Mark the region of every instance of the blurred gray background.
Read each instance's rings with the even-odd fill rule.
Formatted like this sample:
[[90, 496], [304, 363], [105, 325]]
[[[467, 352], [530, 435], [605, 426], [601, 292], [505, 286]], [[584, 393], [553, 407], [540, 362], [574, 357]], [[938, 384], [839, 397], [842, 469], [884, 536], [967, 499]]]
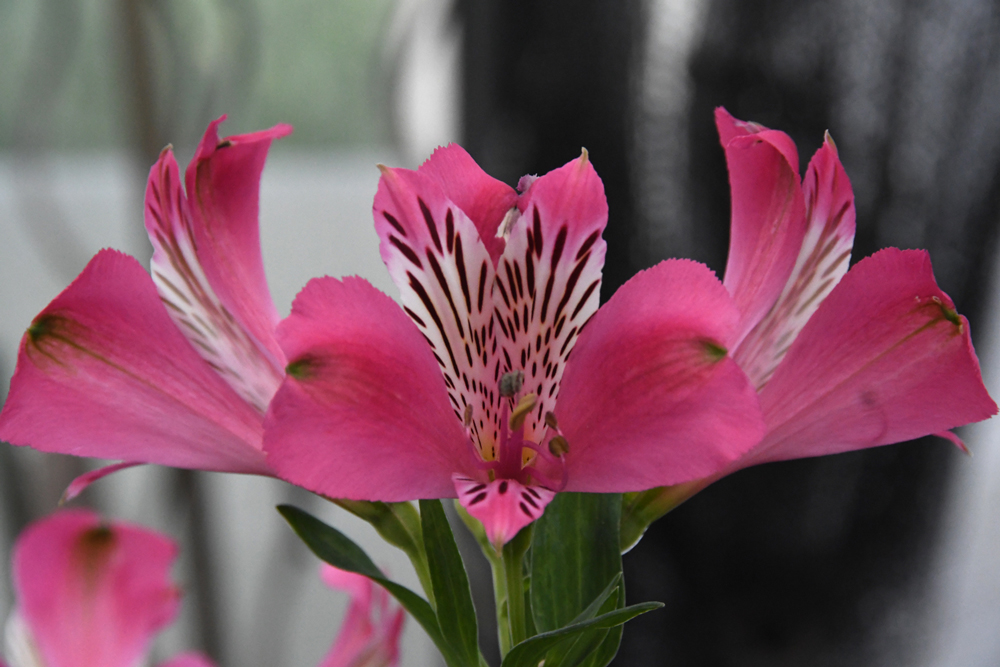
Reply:
[[[798, 145], [803, 168], [829, 128], [854, 185], [859, 212], [855, 261], [885, 245], [929, 248], [939, 282], [970, 319], [989, 388], [1000, 394], [1000, 291], [993, 276], [1000, 185], [1000, 6], [987, 0], [770, 0], [762, 3], [733, 0], [393, 0], [313, 2], [297, 0], [0, 0], [0, 398], [5, 393], [23, 329], [101, 247], [115, 247], [148, 261], [141, 200], [146, 173], [162, 146], [172, 142], [183, 167], [210, 119], [229, 113], [223, 132], [231, 135], [289, 121], [296, 133], [274, 145], [262, 182], [261, 221], [265, 265], [275, 302], [283, 313], [310, 276], [359, 274], [394, 295], [378, 256], [370, 212], [379, 163], [415, 167], [439, 144], [459, 139], [489, 172], [512, 184], [524, 173], [544, 173], [588, 149], [606, 187], [611, 211], [603, 298], [638, 270], [669, 256], [693, 257], [722, 272], [728, 240], [729, 188], [710, 112], [722, 103], [735, 115], [790, 132]], [[655, 525], [625, 562], [630, 601], [660, 599], [668, 606], [627, 626], [618, 665], [847, 665], [992, 666], [1000, 663], [1000, 455], [996, 420], [965, 431], [974, 459], [937, 440], [747, 470], [714, 485]], [[224, 667], [315, 666], [333, 639], [346, 599], [319, 584], [316, 560], [299, 545], [272, 508], [281, 501], [303, 505], [356, 537], [393, 576], [417, 586], [406, 558], [380, 544], [368, 526], [300, 490], [275, 481], [144, 467], [101, 481], [76, 501], [168, 532], [184, 544], [178, 575], [187, 592], [182, 620], [156, 644], [157, 657], [188, 647], [205, 649]], [[0, 445], [0, 554], [26, 523], [51, 511], [66, 483], [93, 463]], [[411, 621], [405, 639], [403, 665], [436, 665], [435, 650]], [[12, 605], [7, 557], [0, 559], [0, 617]], [[489, 575], [472, 573], [489, 623]]]

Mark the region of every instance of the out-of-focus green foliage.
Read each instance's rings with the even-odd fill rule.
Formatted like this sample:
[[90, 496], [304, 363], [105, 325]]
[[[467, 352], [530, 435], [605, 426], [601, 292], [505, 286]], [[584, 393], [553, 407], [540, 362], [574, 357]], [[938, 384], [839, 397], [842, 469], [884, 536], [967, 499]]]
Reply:
[[126, 146], [137, 121], [134, 100], [136, 83], [130, 72], [136, 58], [129, 48], [128, 5], [136, 6], [153, 103], [153, 123], [169, 141], [194, 143], [210, 119], [228, 112], [227, 134], [251, 131], [282, 121], [292, 123], [297, 131], [283, 144], [345, 146], [388, 142], [385, 75], [381, 66], [384, 35], [392, 7], [391, 0], [343, 0], [328, 2], [305, 0], [6, 0], [0, 0], [0, 149], [26, 145], [48, 148], [71, 149]]

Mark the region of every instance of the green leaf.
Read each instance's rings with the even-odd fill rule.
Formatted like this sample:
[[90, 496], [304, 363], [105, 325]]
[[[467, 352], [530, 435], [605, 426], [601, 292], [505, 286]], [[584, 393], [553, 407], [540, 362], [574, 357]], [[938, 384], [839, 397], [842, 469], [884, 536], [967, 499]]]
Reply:
[[[589, 630], [578, 636], [575, 640], [562, 642], [548, 652], [545, 659], [545, 667], [573, 667], [587, 661], [591, 655], [604, 643], [608, 635], [609, 630]], [[599, 615], [613, 611], [619, 607], [619, 588], [621, 576], [619, 575], [609, 583], [604, 592], [596, 599], [588, 607], [573, 623], [579, 623], [589, 620]]]
[[621, 494], [559, 493], [546, 508], [544, 514], [535, 522], [531, 551], [531, 602], [535, 627], [542, 632], [555, 630], [570, 624], [602, 593], [608, 582], [621, 573], [621, 556], [618, 548]]
[[450, 667], [465, 667], [465, 663], [458, 660], [450, 646], [444, 639], [435, 613], [429, 602], [409, 589], [386, 578], [360, 546], [339, 531], [300, 509], [290, 505], [279, 505], [277, 509], [307, 546], [322, 560], [338, 568], [364, 575], [382, 586], [393, 595], [424, 629], [441, 652]]
[[455, 653], [464, 664], [474, 666], [479, 664], [478, 634], [475, 610], [466, 571], [452, 531], [439, 500], [420, 500], [420, 512], [425, 549], [436, 602], [437, 617], [443, 636], [451, 645]]
[[420, 515], [410, 502], [398, 502], [390, 503], [375, 501], [359, 501], [344, 499], [330, 499], [337, 505], [369, 523], [385, 541], [405, 552], [413, 565], [423, 588], [432, 605], [434, 604], [433, 593], [423, 542]]
[[547, 653], [562, 642], [570, 641], [589, 631], [610, 629], [620, 625], [637, 616], [663, 606], [661, 602], [647, 602], [602, 614], [592, 619], [556, 630], [537, 635], [515, 646], [502, 661], [502, 667], [535, 667], [545, 658]]
[[[532, 550], [532, 608], [536, 625], [540, 631], [552, 631], [611, 610], [603, 605], [614, 594], [616, 607], [625, 607], [625, 592], [621, 577], [621, 556], [618, 547], [621, 504], [621, 494], [595, 494], [561, 493], [547, 506], [544, 515], [535, 523]], [[578, 638], [575, 643], [562, 646], [547, 659], [546, 666], [564, 662], [568, 665], [584, 662], [590, 667], [604, 667], [617, 652], [621, 636], [620, 627], [612, 630], [596, 630]]]
[[623, 627], [620, 625], [608, 630], [602, 642], [596, 651], [591, 652], [587, 658], [578, 664], [584, 667], [606, 667], [613, 659], [617, 654], [620, 644], [622, 635]]

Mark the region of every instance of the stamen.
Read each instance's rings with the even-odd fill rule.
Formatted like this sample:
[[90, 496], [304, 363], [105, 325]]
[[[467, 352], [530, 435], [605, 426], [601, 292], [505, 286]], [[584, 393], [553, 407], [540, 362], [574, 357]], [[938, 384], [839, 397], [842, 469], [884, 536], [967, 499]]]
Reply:
[[558, 430], [558, 425], [557, 420], [553, 412], [550, 411], [545, 413], [544, 422], [548, 427], [553, 429]]
[[556, 435], [551, 438], [548, 446], [551, 453], [555, 456], [561, 456], [569, 452], [569, 448], [568, 441], [562, 435]]
[[515, 431], [522, 427], [527, 416], [533, 410], [537, 403], [537, 395], [533, 393], [529, 393], [522, 398], [512, 412], [509, 419], [509, 427], [511, 431]]
[[467, 404], [465, 408], [464, 415], [464, 424], [467, 429], [471, 426], [473, 413], [473, 408], [471, 404]]
[[499, 388], [500, 395], [504, 397], [511, 398], [521, 391], [524, 381], [524, 372], [519, 370], [506, 373], [500, 378]]

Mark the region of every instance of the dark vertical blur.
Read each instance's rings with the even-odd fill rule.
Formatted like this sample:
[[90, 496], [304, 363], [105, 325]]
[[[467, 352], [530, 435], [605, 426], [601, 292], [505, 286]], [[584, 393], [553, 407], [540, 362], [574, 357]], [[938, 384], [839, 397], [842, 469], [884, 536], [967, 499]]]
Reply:
[[465, 33], [463, 84], [463, 139], [468, 150], [489, 173], [513, 185], [523, 174], [546, 172], [578, 157], [584, 147], [603, 179], [611, 213], [607, 232], [608, 254], [603, 287], [605, 299], [636, 271], [629, 248], [635, 231], [629, 151], [632, 131], [631, 80], [640, 32], [638, 1], [612, 2], [597, 0], [553, 0], [545, 3], [520, 0], [515, 2], [471, 1], [458, 3]]
[[[673, 254], [692, 255], [722, 274], [728, 242], [729, 201], [725, 162], [713, 126], [712, 109], [723, 104], [736, 116], [784, 130], [797, 141], [803, 168], [829, 128], [854, 185], [859, 213], [855, 261], [886, 245], [929, 248], [939, 282], [971, 320], [975, 340], [993, 256], [1000, 185], [1000, 126], [993, 117], [1000, 104], [1000, 15], [989, 0], [886, 2], [795, 0], [620, 3], [608, 0], [537, 2], [459, 1], [465, 32], [465, 144], [487, 170], [511, 183], [524, 173], [543, 172], [568, 161], [585, 145], [604, 181], [610, 206], [605, 298], [640, 267]], [[616, 665], [821, 665], [907, 663], [920, 652], [925, 583], [950, 467], [959, 454], [942, 441], [929, 439], [913, 444], [749, 469], [717, 483], [659, 522], [624, 560], [631, 601], [662, 599], [668, 607], [628, 624]], [[676, 35], [650, 18], [658, 11], [690, 20]]]

